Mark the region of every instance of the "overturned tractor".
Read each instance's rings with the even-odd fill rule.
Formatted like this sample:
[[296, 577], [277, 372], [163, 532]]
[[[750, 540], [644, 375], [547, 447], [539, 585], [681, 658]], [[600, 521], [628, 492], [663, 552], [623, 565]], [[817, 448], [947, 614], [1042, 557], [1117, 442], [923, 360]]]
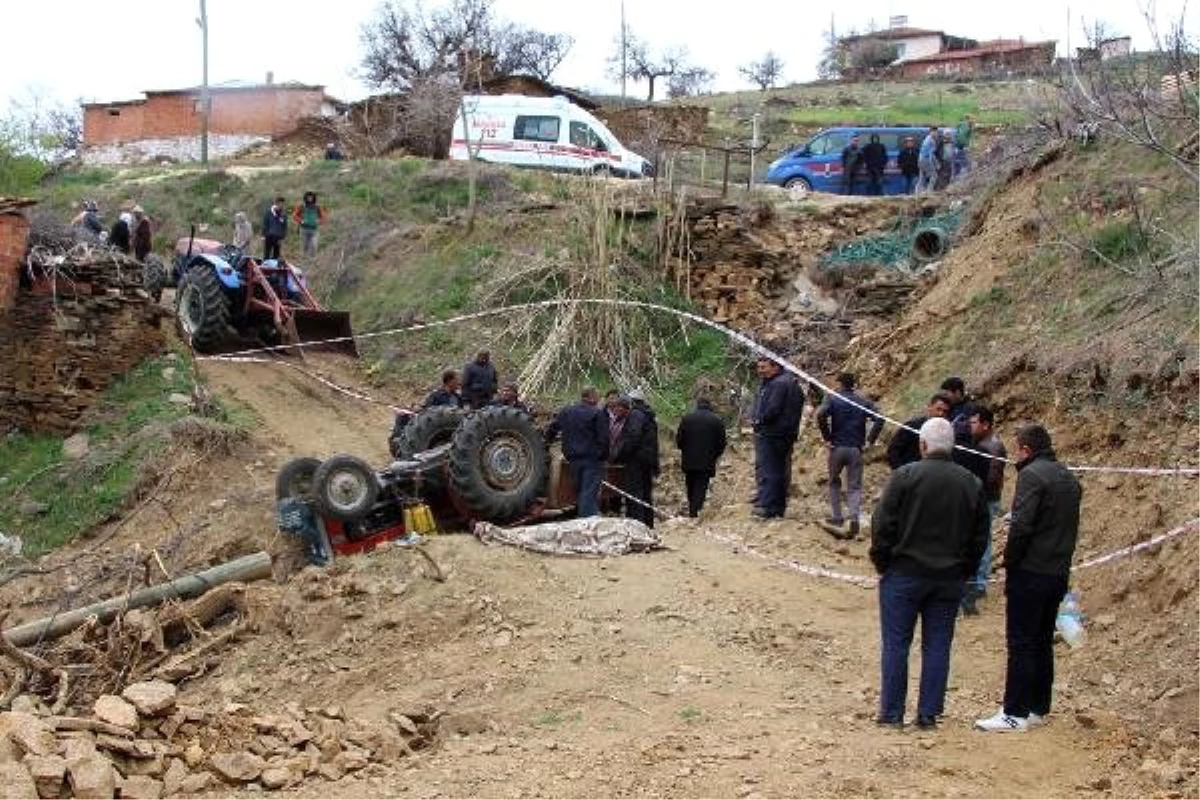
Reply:
[[173, 269], [176, 286], [176, 315], [180, 334], [197, 351], [210, 354], [251, 347], [283, 347], [299, 345], [358, 355], [347, 313], [324, 310], [310, 292], [303, 271], [282, 259], [255, 259], [233, 246], [209, 240], [197, 239], [192, 235], [177, 241]]
[[442, 527], [458, 527], [481, 521], [506, 525], [565, 518], [575, 514], [575, 490], [568, 471], [560, 460], [551, 457], [544, 438], [530, 414], [513, 407], [495, 406], [452, 417], [439, 408], [428, 409], [415, 416], [409, 428], [420, 435], [408, 439], [405, 444], [420, 445], [423, 440], [439, 440], [428, 449], [412, 453], [401, 447], [397, 460], [378, 471], [356, 455], [336, 455], [323, 461], [315, 458], [297, 458], [284, 465], [277, 477], [277, 499], [299, 499], [312, 511], [320, 534], [334, 553], [346, 553], [369, 549], [382, 541], [404, 537], [410, 530], [406, 510], [426, 505]]

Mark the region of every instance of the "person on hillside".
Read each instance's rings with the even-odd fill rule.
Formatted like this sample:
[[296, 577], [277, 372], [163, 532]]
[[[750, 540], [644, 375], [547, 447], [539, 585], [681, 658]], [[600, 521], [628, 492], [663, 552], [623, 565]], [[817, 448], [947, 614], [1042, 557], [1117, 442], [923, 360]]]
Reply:
[[232, 240], [233, 246], [237, 248], [243, 253], [248, 253], [252, 243], [254, 234], [252, 225], [244, 212], [239, 211], [234, 214], [234, 230]]
[[936, 153], [940, 138], [938, 126], [930, 126], [929, 131], [922, 141], [918, 153], [918, 160], [919, 176], [914, 190], [916, 194], [931, 192], [936, 181], [938, 170], [938, 163]]
[[134, 220], [132, 228], [132, 247], [135, 258], [139, 261], [144, 261], [152, 250], [152, 221], [140, 205], [135, 205], [131, 212]]
[[854, 184], [862, 170], [864, 166], [862, 149], [858, 135], [852, 135], [847, 145], [843, 150], [841, 157], [841, 162], [843, 177], [843, 194], [850, 195], [854, 194]]
[[518, 384], [509, 382], [502, 385], [496, 398], [487, 405], [494, 406], [514, 408], [529, 414], [533, 413], [528, 405], [519, 398]]
[[[846, 489], [849, 525], [846, 538], [856, 538], [860, 531], [863, 465], [862, 452], [865, 446], [874, 445], [882, 431], [883, 419], [870, 399], [855, 391], [856, 377], [849, 373], [842, 373], [836, 377], [840, 392], [828, 394], [817, 410], [816, 419], [820, 433], [828, 449], [827, 464], [831, 515], [827, 523], [839, 529], [844, 525], [841, 496], [842, 485], [841, 473], [846, 472]], [[872, 423], [868, 433], [868, 421], [874, 418]]]
[[325, 160], [341, 161], [345, 158], [344, 154], [338, 145], [336, 141], [329, 141], [325, 147], [324, 156]]
[[937, 175], [935, 180], [934, 189], [939, 191], [945, 189], [951, 181], [955, 155], [954, 132], [947, 130], [942, 132], [939, 144], [935, 151], [938, 166]]
[[472, 361], [466, 364], [463, 371], [463, 396], [465, 403], [469, 408], [476, 409], [481, 408], [491, 403], [497, 391], [498, 379], [496, 368], [490, 359], [490, 352], [486, 350], [480, 350]]
[[309, 258], [316, 256], [319, 233], [319, 228], [325, 218], [325, 210], [317, 201], [317, 195], [313, 191], [308, 191], [303, 195], [302, 202], [293, 208], [292, 221], [299, 226], [301, 231], [304, 257]]
[[914, 137], [906, 136], [897, 157], [897, 164], [904, 183], [904, 194], [912, 194], [920, 172], [919, 165], [919, 153]]
[[684, 415], [676, 432], [675, 442], [680, 452], [680, 465], [684, 473], [689, 517], [697, 517], [705, 504], [710, 482], [715, 473], [717, 464], [727, 447], [727, 435], [724, 421], [714, 412], [710, 401], [703, 396], [696, 399], [694, 410]]
[[606, 415], [599, 405], [599, 392], [594, 386], [587, 386], [581, 390], [580, 401], [559, 411], [546, 430], [546, 441], [548, 445], [561, 437], [562, 455], [567, 462], [576, 491], [576, 512], [579, 517], [598, 516], [600, 487], [609, 450], [609, 423]]
[[104, 227], [97, 203], [91, 200], [87, 200], [78, 214], [71, 221], [72, 226], [83, 230], [87, 236], [99, 239], [103, 239]]
[[627, 396], [623, 395], [618, 398], [615, 411], [619, 421], [618, 435], [615, 442], [610, 442], [609, 457], [612, 463], [622, 466], [620, 489], [627, 495], [624, 505], [626, 517], [638, 520], [650, 527], [654, 527], [654, 515], [652, 503], [653, 474], [657, 464], [657, 430], [651, 419], [642, 411], [633, 407], [633, 401]]
[[973, 136], [975, 117], [971, 114], [965, 114], [956, 127], [954, 139], [955, 152], [952, 179], [957, 179], [970, 170], [969, 151]]
[[893, 472], [872, 515], [872, 539], [869, 554], [878, 574], [881, 642], [881, 681], [877, 725], [896, 728], [903, 727], [908, 685], [908, 655], [918, 617], [921, 621], [922, 654], [916, 727], [931, 730], [943, 714], [954, 629], [966, 577], [975, 573], [988, 534], [986, 504], [981, 481], [950, 459], [954, 433], [948, 420], [933, 417], [921, 425], [918, 436], [921, 459]]
[[761, 382], [752, 413], [755, 448], [756, 491], [752, 515], [755, 519], [766, 520], [783, 517], [786, 511], [788, 487], [790, 481], [792, 456], [803, 412], [804, 394], [795, 377], [785, 371], [780, 363], [767, 356], [760, 356], [756, 363], [756, 370]]
[[122, 212], [114, 223], [109, 232], [108, 239], [108, 243], [122, 253], [129, 254], [131, 247], [131, 229], [132, 215], [126, 212]]
[[880, 139], [879, 134], [871, 134], [869, 142], [862, 149], [862, 160], [865, 166], [867, 177], [867, 195], [883, 195], [883, 187], [884, 175], [888, 159], [887, 149]]
[[[991, 525], [999, 515], [1007, 453], [1006, 449], [994, 429], [994, 416], [992, 410], [983, 406], [973, 407], [968, 423], [974, 452], [955, 450], [956, 462], [964, 466], [983, 482], [988, 505], [989, 519], [989, 536], [976, 575], [968, 583], [962, 605], [964, 615], [978, 615], [978, 601], [986, 596], [987, 585], [991, 570], [992, 552]], [[960, 453], [965, 453], [968, 458], [960, 459]]]
[[894, 431], [888, 444], [886, 458], [891, 469], [895, 470], [907, 464], [920, 460], [918, 433], [919, 429], [928, 419], [936, 417], [947, 418], [951, 404], [951, 397], [940, 391], [929, 398], [925, 415], [916, 416], [905, 422], [904, 426]]
[[1004, 561], [1005, 570], [1007, 665], [1003, 706], [994, 716], [975, 721], [976, 728], [991, 732], [1021, 732], [1043, 723], [1050, 711], [1054, 673], [1053, 639], [1058, 608], [1069, 587], [1070, 570], [1078, 536], [1082, 487], [1074, 474], [1056, 460], [1049, 431], [1035, 423], [1021, 426], [1016, 433], [1017, 476]]
[[284, 210], [286, 201], [282, 196], [276, 198], [264, 215], [262, 230], [264, 241], [264, 261], [269, 259], [282, 260], [281, 246], [288, 233], [288, 220]]
[[446, 406], [456, 408], [463, 408], [465, 403], [460, 391], [461, 385], [459, 374], [455, 369], [448, 369], [443, 372], [441, 380], [441, 386], [430, 393], [425, 400], [424, 408], [439, 406]]

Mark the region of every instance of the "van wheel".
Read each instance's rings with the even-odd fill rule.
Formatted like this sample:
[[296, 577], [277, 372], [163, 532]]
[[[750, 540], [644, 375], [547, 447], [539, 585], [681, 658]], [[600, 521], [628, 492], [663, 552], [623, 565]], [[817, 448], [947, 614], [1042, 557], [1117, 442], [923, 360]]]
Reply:
[[604, 164], [600, 164], [593, 168], [592, 172], [593, 176], [600, 178], [610, 178], [612, 173], [609, 166]]
[[793, 177], [784, 184], [784, 188], [789, 192], [791, 199], [796, 200], [803, 200], [812, 190], [812, 185], [805, 177]]

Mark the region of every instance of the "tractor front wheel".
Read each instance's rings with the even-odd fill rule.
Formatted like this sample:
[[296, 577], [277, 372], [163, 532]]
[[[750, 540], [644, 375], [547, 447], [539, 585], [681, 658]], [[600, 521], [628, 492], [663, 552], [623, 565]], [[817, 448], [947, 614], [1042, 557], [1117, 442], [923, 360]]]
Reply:
[[216, 347], [226, 338], [229, 328], [230, 314], [229, 303], [221, 284], [211, 265], [197, 264], [185, 273], [177, 292], [176, 303], [176, 317], [181, 336], [197, 351], [206, 352]]
[[372, 509], [379, 497], [380, 483], [374, 470], [362, 459], [349, 455], [336, 455], [321, 463], [312, 477], [318, 509], [326, 515], [342, 521], [354, 521], [362, 518]]

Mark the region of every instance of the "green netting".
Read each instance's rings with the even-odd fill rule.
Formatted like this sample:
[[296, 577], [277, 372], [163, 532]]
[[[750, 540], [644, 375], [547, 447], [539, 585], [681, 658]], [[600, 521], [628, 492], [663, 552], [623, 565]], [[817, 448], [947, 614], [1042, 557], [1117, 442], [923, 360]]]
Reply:
[[915, 220], [904, 218], [899, 219], [894, 227], [886, 233], [865, 237], [843, 244], [820, 259], [819, 264], [820, 269], [833, 269], [855, 265], [883, 266], [902, 269], [911, 265], [913, 261], [912, 251], [914, 239], [922, 230], [939, 229], [948, 237], [952, 236], [962, 220], [963, 208], [957, 208]]

